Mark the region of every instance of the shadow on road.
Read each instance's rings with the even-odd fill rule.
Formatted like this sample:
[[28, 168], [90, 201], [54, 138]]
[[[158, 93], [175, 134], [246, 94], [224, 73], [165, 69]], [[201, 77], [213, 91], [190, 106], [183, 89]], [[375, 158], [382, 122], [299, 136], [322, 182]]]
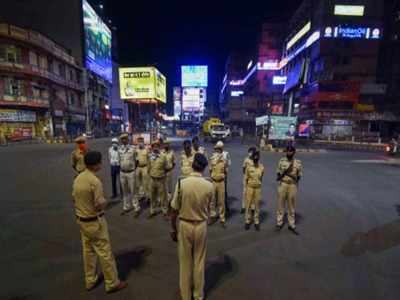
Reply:
[[400, 204], [396, 204], [398, 205], [395, 205], [396, 210], [399, 216], [400, 216]]
[[145, 247], [137, 247], [137, 248], [120, 252], [116, 256], [117, 268], [119, 272], [120, 276], [122, 280], [126, 280], [134, 269], [140, 269], [145, 263], [145, 258], [151, 254], [152, 252], [151, 248]]
[[368, 251], [375, 253], [379, 253], [394, 247], [400, 245], [400, 220], [395, 221], [373, 229], [365, 233], [355, 233], [350, 239], [350, 240], [343, 245], [340, 251], [341, 254], [347, 257], [355, 257], [360, 256], [364, 254]]
[[231, 257], [227, 255], [222, 254], [218, 256], [210, 259], [206, 262], [205, 271], [205, 295], [207, 299], [215, 288], [224, 281], [232, 277], [236, 274], [238, 269], [238, 265]]

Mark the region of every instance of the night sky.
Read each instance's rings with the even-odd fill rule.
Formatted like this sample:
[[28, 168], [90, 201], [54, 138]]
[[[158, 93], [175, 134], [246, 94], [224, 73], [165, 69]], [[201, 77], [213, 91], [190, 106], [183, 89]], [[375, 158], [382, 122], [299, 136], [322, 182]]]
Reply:
[[156, 65], [159, 70], [167, 76], [168, 86], [168, 95], [171, 95], [172, 87], [180, 84], [180, 65], [185, 64], [205, 64], [209, 66], [209, 97], [215, 98], [223, 76], [226, 59], [231, 50], [251, 48], [255, 46], [256, 40], [263, 21], [273, 18], [279, 21], [286, 21], [300, 4], [302, 0], [227, 1], [223, 0], [205, 1], [179, 1], [165, 0], [161, 1], [153, 0], [136, 1], [118, 0], [92, 0], [93, 5], [100, 2], [104, 3], [104, 12], [112, 21], [117, 28], [119, 63], [123, 66], [133, 66]]

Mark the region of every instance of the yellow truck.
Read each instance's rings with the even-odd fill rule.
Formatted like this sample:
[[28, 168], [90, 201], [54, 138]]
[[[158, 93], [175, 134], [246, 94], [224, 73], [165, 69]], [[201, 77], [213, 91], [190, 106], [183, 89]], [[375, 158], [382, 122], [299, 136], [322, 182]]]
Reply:
[[205, 141], [209, 140], [214, 141], [220, 141], [218, 140], [224, 141], [231, 137], [231, 132], [229, 126], [223, 124], [223, 122], [218, 118], [209, 118], [203, 125], [203, 129], [202, 131]]

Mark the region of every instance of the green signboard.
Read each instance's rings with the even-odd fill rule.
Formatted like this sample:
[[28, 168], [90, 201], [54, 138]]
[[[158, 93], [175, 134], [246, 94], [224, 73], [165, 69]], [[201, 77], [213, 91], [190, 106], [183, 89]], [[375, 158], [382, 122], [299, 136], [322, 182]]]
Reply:
[[297, 117], [271, 116], [271, 125], [270, 129], [269, 138], [271, 140], [287, 140], [295, 138], [297, 122]]

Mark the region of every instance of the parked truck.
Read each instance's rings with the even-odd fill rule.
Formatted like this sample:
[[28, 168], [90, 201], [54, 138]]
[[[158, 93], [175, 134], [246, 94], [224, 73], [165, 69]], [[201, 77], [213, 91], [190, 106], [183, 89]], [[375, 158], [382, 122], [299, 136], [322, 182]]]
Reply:
[[225, 141], [231, 137], [231, 132], [230, 127], [226, 125], [218, 118], [209, 118], [203, 125], [203, 134], [205, 141], [211, 140], [209, 141], [215, 142], [221, 140], [221, 141]]

